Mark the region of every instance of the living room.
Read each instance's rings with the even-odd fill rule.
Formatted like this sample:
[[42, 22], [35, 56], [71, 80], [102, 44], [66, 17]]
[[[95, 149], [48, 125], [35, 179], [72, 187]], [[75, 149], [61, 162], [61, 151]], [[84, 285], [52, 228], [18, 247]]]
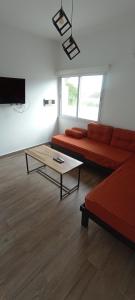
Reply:
[[[80, 205], [84, 203], [86, 194], [100, 183], [106, 176], [102, 170], [90, 166], [84, 165], [81, 169], [79, 189], [61, 201], [59, 197], [59, 188], [35, 172], [27, 176], [25, 161], [25, 149], [49, 143], [55, 135], [64, 134], [65, 130], [73, 127], [77, 127], [86, 129], [91, 121], [97, 121], [108, 126], [135, 131], [135, 103], [134, 99], [135, 89], [134, 79], [135, 75], [135, 68], [134, 13], [135, 5], [133, 1], [105, 1], [74, 1], [73, 26], [73, 35], [80, 50], [79, 54], [71, 61], [61, 47], [67, 33], [61, 38], [52, 22], [52, 18], [60, 7], [60, 1], [32, 1], [26, 2], [3, 0], [0, 4], [0, 77], [21, 78], [25, 79], [25, 104], [0, 104], [0, 120], [1, 128], [0, 151], [0, 165], [1, 173], [0, 177], [1, 237], [0, 261], [1, 276], [0, 295], [2, 299], [46, 299], [111, 299], [130, 300], [135, 298], [134, 282], [134, 252], [132, 248], [120, 241], [97, 224], [92, 221], [88, 229], [81, 227], [81, 220]], [[62, 114], [61, 91], [60, 80], [66, 77], [100, 75], [104, 76], [98, 119], [94, 120], [69, 116]], [[72, 2], [63, 1], [63, 8], [70, 18]], [[66, 179], [66, 183], [76, 183], [76, 169]], [[45, 104], [43, 99], [54, 100], [54, 104]], [[37, 163], [30, 159], [31, 166], [37, 167]]]

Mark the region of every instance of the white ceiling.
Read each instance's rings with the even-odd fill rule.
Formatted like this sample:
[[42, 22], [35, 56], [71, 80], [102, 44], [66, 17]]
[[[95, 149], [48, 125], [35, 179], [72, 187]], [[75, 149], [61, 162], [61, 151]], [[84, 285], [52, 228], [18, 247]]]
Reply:
[[[12, 27], [15, 27], [19, 29], [53, 39], [59, 39], [59, 35], [53, 25], [51, 20], [53, 15], [57, 12], [60, 7], [60, 0], [0, 0], [0, 22]], [[74, 6], [73, 29], [75, 33], [83, 34], [93, 29], [100, 28], [106, 26], [115, 26], [124, 23], [125, 25], [131, 22], [135, 22], [135, 0], [74, 0]], [[71, 13], [71, 0], [63, 0], [63, 7], [69, 17]]]

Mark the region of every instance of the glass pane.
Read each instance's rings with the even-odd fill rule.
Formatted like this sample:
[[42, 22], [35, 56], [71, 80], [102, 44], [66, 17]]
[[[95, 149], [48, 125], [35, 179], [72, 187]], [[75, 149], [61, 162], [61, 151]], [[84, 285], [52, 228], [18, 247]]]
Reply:
[[92, 76], [82, 76], [80, 79], [80, 85], [79, 98], [79, 102], [78, 117], [86, 119], [91, 120], [97, 121], [98, 119], [99, 106], [100, 102], [101, 88], [102, 90], [103, 75], [96, 75]]
[[68, 78], [62, 78], [62, 114], [65, 115], [72, 116], [76, 116], [77, 107], [77, 103], [78, 85], [78, 77], [72, 77]]

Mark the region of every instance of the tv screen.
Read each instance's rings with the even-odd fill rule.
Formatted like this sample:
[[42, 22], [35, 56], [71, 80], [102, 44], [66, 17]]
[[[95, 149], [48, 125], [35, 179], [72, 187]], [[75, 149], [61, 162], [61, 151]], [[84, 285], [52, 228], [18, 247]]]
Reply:
[[25, 102], [25, 79], [13, 78], [4, 77], [0, 77], [0, 104], [18, 104], [16, 103], [24, 104]]

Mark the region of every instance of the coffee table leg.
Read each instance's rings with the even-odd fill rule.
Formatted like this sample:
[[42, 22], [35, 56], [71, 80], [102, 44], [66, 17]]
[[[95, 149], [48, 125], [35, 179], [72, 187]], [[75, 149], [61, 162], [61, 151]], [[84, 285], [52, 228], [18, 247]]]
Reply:
[[62, 200], [62, 191], [63, 179], [62, 174], [60, 174], [60, 200]]
[[28, 157], [26, 153], [25, 152], [26, 162], [27, 174], [29, 174], [28, 159]]
[[77, 185], [79, 189], [80, 181], [80, 166], [78, 169], [78, 185]]

